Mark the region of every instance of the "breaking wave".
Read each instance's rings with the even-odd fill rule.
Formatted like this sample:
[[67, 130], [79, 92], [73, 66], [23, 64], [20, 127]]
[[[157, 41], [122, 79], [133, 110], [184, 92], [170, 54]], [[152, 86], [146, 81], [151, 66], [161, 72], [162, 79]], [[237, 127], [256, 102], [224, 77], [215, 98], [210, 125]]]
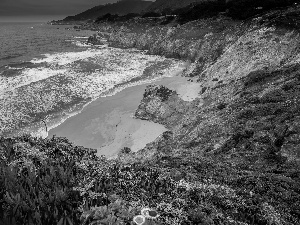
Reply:
[[[33, 59], [29, 62], [24, 63], [13, 68], [12, 66], [5, 67], [0, 75], [0, 134], [7, 136], [19, 134], [26, 132], [39, 136], [48, 136], [40, 120], [46, 120], [50, 129], [56, 126], [71, 116], [75, 115], [81, 111], [83, 107], [100, 96], [112, 95], [122, 90], [127, 87], [135, 85], [165, 76], [170, 76], [170, 72], [183, 66], [180, 60], [169, 59], [159, 56], [147, 55], [145, 51], [139, 51], [135, 49], [120, 49], [103, 46], [87, 46], [81, 40], [81, 45], [74, 43], [78, 46], [83, 46], [82, 51], [45, 54], [42, 57]], [[18, 71], [15, 75], [6, 75], [2, 73], [5, 71]], [[77, 37], [78, 40], [83, 37]]]

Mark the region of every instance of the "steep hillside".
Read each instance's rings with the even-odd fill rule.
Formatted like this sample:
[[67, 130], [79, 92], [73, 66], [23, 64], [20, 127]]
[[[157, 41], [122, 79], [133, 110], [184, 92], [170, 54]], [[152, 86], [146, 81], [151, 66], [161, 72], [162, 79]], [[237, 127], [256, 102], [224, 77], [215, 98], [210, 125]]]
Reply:
[[133, 0], [123, 0], [116, 3], [97, 6], [90, 9], [74, 16], [69, 16], [64, 19], [64, 21], [79, 21], [92, 19], [93, 20], [100, 16], [107, 14], [112, 14], [125, 15], [131, 13], [140, 13], [148, 7], [148, 6], [153, 3], [151, 1]]
[[[151, 12], [162, 12], [165, 10], [172, 10], [180, 8], [182, 8], [191, 4], [192, 3], [198, 3], [206, 1], [207, 0], [156, 0], [155, 2], [146, 9], [146, 11]], [[215, 0], [208, 0], [211, 1], [217, 1]]]
[[[139, 152], [135, 153], [129, 151], [120, 153], [118, 158], [122, 163], [148, 162], [152, 165], [158, 165], [176, 176], [183, 177], [192, 176], [183, 180], [195, 179], [200, 182], [186, 182], [189, 187], [200, 185], [203, 193], [208, 186], [223, 186], [234, 190], [237, 202], [226, 203], [218, 198], [210, 201], [210, 194], [194, 194], [201, 204], [195, 204], [201, 218], [192, 218], [193, 222], [212, 224], [217, 221], [221, 224], [231, 223], [223, 221], [221, 223], [212, 211], [232, 218], [233, 224], [299, 224], [300, 220], [300, 189], [294, 185], [300, 185], [300, 156], [299, 127], [300, 123], [299, 80], [300, 69], [299, 58], [300, 35], [298, 31], [300, 7], [296, 7], [274, 10], [246, 21], [233, 19], [222, 16], [189, 22], [181, 26], [147, 26], [144, 20], [142, 29], [132, 25], [118, 29], [112, 24], [102, 25], [103, 33], [99, 35], [107, 38], [113, 46], [132, 47], [149, 50], [149, 53], [190, 60], [192, 64], [185, 74], [198, 82], [202, 90], [199, 94], [199, 98], [191, 102], [185, 102], [173, 91], [161, 86], [149, 86], [144, 94], [144, 98], [135, 114], [137, 118], [161, 123], [169, 129], [154, 142], [149, 144]], [[243, 200], [241, 196], [247, 196], [246, 191], [250, 196]], [[209, 185], [205, 182], [210, 179]], [[256, 206], [250, 209], [249, 205]], [[235, 214], [233, 209], [240, 213]], [[294, 194], [286, 194], [290, 191]]]
[[[111, 46], [148, 50], [148, 54], [155, 54], [184, 59], [192, 64], [183, 74], [201, 87], [199, 97], [192, 101], [185, 101], [174, 91], [163, 86], [149, 85], [144, 92], [143, 98], [135, 113], [135, 117], [164, 125], [169, 130], [137, 152], [132, 152], [128, 147], [121, 150], [116, 159], [97, 158], [95, 150], [74, 146], [64, 138], [39, 139], [28, 136], [9, 138], [0, 138], [0, 218], [0, 224], [72, 224], [76, 225], [109, 224], [184, 225], [202, 224], [213, 225], [300, 225], [300, 44], [300, 6], [295, 6], [270, 10], [257, 16], [250, 11], [251, 18], [237, 20], [223, 15], [188, 22], [181, 25], [175, 22], [161, 26], [161, 18], [136, 18], [126, 21], [87, 24], [85, 28], [97, 29], [97, 33], [88, 41], [100, 45], [104, 37]], [[243, 9], [236, 8], [237, 16]]]

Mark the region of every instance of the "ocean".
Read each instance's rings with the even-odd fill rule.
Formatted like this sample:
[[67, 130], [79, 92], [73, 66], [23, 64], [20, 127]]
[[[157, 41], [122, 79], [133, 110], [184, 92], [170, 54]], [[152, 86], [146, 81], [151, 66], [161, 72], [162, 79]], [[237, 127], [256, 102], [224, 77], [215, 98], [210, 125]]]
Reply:
[[[142, 51], [135, 49], [121, 49], [110, 47], [106, 45], [93, 46], [87, 44], [88, 37], [96, 31], [76, 30], [69, 26], [63, 26], [49, 25], [45, 23], [0, 23], [0, 135], [5, 137], [27, 133], [36, 136], [47, 137], [49, 130], [54, 128], [70, 117], [79, 113], [88, 104], [101, 96], [113, 95], [126, 87], [155, 80], [165, 76], [170, 76], [169, 71], [182, 65], [181, 60], [170, 59], [160, 56], [148, 55], [146, 51]], [[46, 121], [47, 129], [45, 125], [42, 121]]]

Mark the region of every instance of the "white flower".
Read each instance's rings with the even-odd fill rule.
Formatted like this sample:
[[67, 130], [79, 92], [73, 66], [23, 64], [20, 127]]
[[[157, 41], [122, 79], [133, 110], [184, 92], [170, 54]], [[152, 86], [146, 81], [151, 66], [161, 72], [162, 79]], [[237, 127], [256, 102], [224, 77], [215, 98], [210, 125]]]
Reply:
[[152, 209], [145, 207], [147, 208], [143, 208], [141, 211], [141, 215], [147, 218], [149, 215], [149, 210], [150, 210]]
[[137, 225], [141, 225], [145, 223], [145, 217], [141, 215], [138, 215], [133, 218], [133, 223], [134, 221]]
[[[155, 219], [159, 217], [158, 213], [156, 212], [157, 211], [149, 208], [143, 208], [141, 211], [141, 215], [145, 217], [146, 218], [151, 219]], [[155, 213], [156, 215], [154, 216], [153, 214]], [[150, 215], [149, 213], [150, 211]]]

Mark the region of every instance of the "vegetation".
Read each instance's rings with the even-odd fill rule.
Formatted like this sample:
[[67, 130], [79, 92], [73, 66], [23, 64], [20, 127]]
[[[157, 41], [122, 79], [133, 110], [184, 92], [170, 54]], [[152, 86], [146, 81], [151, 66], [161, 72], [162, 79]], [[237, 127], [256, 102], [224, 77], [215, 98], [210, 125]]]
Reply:
[[[135, 224], [165, 224], [169, 225], [184, 224], [225, 225], [230, 224], [247, 225], [300, 224], [300, 167], [296, 160], [290, 158], [299, 156], [290, 154], [289, 159], [279, 152], [285, 143], [285, 149], [298, 151], [297, 144], [299, 140], [299, 101], [297, 97], [300, 89], [299, 66], [274, 71], [256, 70], [238, 81], [242, 86], [238, 94], [241, 96], [232, 102], [222, 101], [207, 110], [221, 116], [226, 125], [212, 124], [204, 105], [179, 127], [183, 135], [178, 130], [165, 132], [158, 143], [152, 143], [155, 154], [150, 160], [139, 159], [129, 148], [125, 148], [119, 153], [126, 157], [111, 160], [96, 156], [96, 150], [75, 146], [66, 139], [55, 137], [48, 139], [35, 138], [28, 135], [11, 138], [0, 138], [0, 224], [17, 225], [49, 225]], [[293, 3], [293, 1], [258, 1], [243, 0], [239, 1], [204, 3], [175, 11], [178, 16], [170, 16], [170, 21], [177, 19], [183, 23], [194, 19], [210, 17], [222, 12], [236, 19], [247, 19], [273, 7], [281, 7]], [[144, 98], [157, 96], [166, 104], [170, 101], [175, 109], [174, 91], [162, 87], [158, 89], [152, 89], [145, 92]], [[122, 21], [139, 15], [133, 14], [122, 16], [107, 14], [97, 19], [97, 22], [106, 21]], [[216, 145], [214, 141], [218, 135], [222, 136], [222, 145]], [[210, 88], [202, 87], [202, 95], [214, 91]], [[199, 132], [192, 138], [192, 131], [195, 127]], [[231, 129], [231, 133], [221, 130], [222, 126]], [[277, 84], [275, 88], [265, 90], [271, 84]], [[194, 31], [190, 29], [192, 37], [198, 38], [203, 36], [192, 36]], [[202, 127], [198, 125], [207, 121], [207, 125]], [[216, 92], [220, 92], [221, 88], [216, 88]], [[290, 14], [294, 18], [298, 15]]]
[[97, 18], [106, 14], [109, 14], [122, 16], [128, 14], [135, 13], [133, 14], [140, 13], [144, 10], [152, 3], [151, 1], [133, 0], [123, 0], [115, 3], [96, 6], [83, 12], [73, 16], [66, 17], [63, 21], [73, 21], [94, 20]]
[[[213, 17], [219, 15], [217, 14], [222, 13], [234, 19], [241, 20], [245, 20], [266, 12], [273, 9], [290, 6], [299, 1], [295, 0], [263, 0], [265, 1], [257, 0], [234, 0], [230, 1], [220, 0], [215, 1], [205, 1], [201, 2], [193, 3], [187, 6], [173, 10], [167, 8], [163, 10], [163, 15], [178, 15], [178, 22], [181, 24], [194, 20]], [[155, 14], [159, 15], [159, 13], [152, 12], [148, 12], [144, 15], [150, 15]]]
[[228, 10], [228, 15], [236, 19], [246, 19], [257, 15], [272, 9], [289, 6], [299, 1], [294, 0], [267, 0], [263, 1], [257, 0], [237, 0], [233, 1], [230, 1], [227, 6]]
[[160, 13], [152, 12], [148, 12], [144, 14], [143, 14], [142, 18], [153, 17], [159, 17], [162, 15]]
[[220, 12], [226, 11], [226, 2], [224, 1], [206, 1], [193, 6], [189, 6], [175, 10], [173, 13], [179, 16], [178, 18], [178, 22], [182, 24], [183, 23], [185, 23], [189, 21], [217, 16]]
[[[233, 169], [227, 166], [203, 158], [193, 157], [183, 154], [179, 156], [161, 156], [150, 162], [128, 164], [96, 157], [93, 150], [74, 146], [65, 138], [39, 139], [28, 136], [23, 136], [16, 138], [1, 138], [0, 142], [1, 156], [0, 192], [1, 196], [1, 224], [131, 224], [135, 224], [133, 221], [146, 206], [156, 210], [149, 211], [150, 218], [146, 218], [145, 224], [271, 224], [275, 221], [287, 219], [291, 222], [296, 220], [300, 215], [297, 209], [300, 199], [296, 193], [299, 189], [295, 182], [287, 180], [283, 181], [281, 176]], [[278, 195], [278, 187], [285, 190], [284, 195]]]
[[[141, 18], [150, 18], [165, 17], [165, 20], [161, 21], [160, 25], [165, 25], [172, 22], [176, 17], [176, 23], [183, 24], [193, 20], [204, 19], [214, 17], [222, 14], [236, 20], [246, 20], [265, 13], [273, 9], [279, 9], [283, 7], [287, 7], [292, 5], [297, 4], [298, 0], [267, 0], [263, 1], [257, 0], [234, 0], [230, 1], [222, 0], [215, 1], [206, 1], [194, 3], [184, 7], [175, 9], [167, 8], [160, 11], [162, 12], [150, 11], [142, 14]], [[122, 16], [115, 14], [108, 13], [100, 16], [95, 20], [96, 24], [102, 21], [115, 22], [125, 22], [130, 20], [141, 15], [134, 13], [130, 13], [126, 15]], [[282, 18], [279, 20], [284, 22], [287, 18]], [[298, 15], [290, 15], [294, 17]]]
[[95, 23], [106, 22], [123, 22], [127, 21], [136, 17], [139, 17], [140, 15], [141, 14], [134, 13], [130, 13], [123, 16], [116, 15], [118, 14], [113, 15], [109, 13], [108, 13], [104, 15], [99, 17], [95, 20]]

